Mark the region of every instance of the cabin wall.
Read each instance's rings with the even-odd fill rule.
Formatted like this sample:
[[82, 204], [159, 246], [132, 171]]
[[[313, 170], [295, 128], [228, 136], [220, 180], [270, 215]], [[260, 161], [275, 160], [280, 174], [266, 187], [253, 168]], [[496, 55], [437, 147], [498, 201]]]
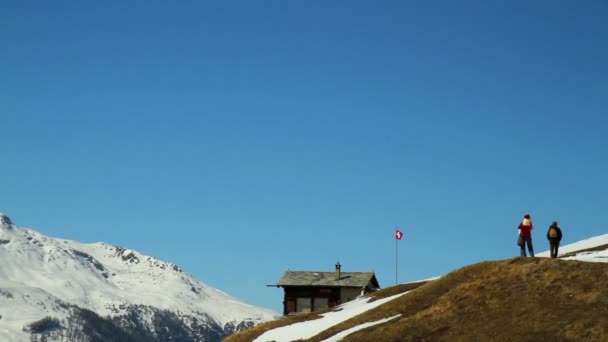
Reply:
[[341, 295], [340, 288], [334, 287], [284, 287], [284, 316], [295, 312], [299, 312], [303, 313], [321, 310], [333, 307], [341, 303]]
[[362, 291], [361, 288], [341, 288], [341, 292], [340, 297], [341, 303], [345, 303], [354, 299], [360, 295]]

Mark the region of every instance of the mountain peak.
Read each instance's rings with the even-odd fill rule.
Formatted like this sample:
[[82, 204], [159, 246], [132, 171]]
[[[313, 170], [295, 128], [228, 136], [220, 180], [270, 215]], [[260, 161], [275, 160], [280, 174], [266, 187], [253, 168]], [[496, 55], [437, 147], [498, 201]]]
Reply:
[[[172, 263], [144, 255], [134, 250], [102, 243], [87, 244], [76, 241], [52, 238], [30, 228], [17, 229], [8, 216], [0, 213], [0, 327], [0, 341], [23, 341], [32, 339], [41, 340], [45, 333], [31, 328], [41, 324], [45, 327], [48, 320], [52, 318], [51, 330], [69, 328], [55, 321], [72, 319], [80, 322], [79, 309], [87, 310], [104, 319], [104, 323], [99, 323], [100, 317], [91, 322], [92, 326], [103, 326], [107, 324], [130, 331], [130, 324], [142, 328], [135, 332], [136, 340], [157, 341], [173, 339], [168, 336], [187, 336], [193, 341], [218, 342], [227, 335], [262, 322], [274, 319], [277, 314], [269, 310], [252, 306], [205, 284]], [[104, 336], [103, 340], [119, 340], [113, 332], [111, 336]], [[158, 339], [147, 338], [159, 335]], [[7, 323], [11, 329], [5, 329]], [[12, 312], [10, 316], [4, 312]]]
[[13, 223], [11, 219], [6, 215], [4, 213], [0, 212], [0, 227], [2, 228], [11, 229], [13, 225]]

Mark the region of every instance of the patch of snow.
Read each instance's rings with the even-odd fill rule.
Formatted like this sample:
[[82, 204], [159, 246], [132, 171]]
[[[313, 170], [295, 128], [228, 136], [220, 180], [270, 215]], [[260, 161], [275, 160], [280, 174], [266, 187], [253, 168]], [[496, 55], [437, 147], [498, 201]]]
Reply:
[[575, 260], [589, 262], [597, 262], [608, 263], [608, 250], [603, 250], [605, 251], [589, 252], [582, 253], [575, 255], [577, 256], [563, 258], [566, 260]]
[[[432, 277], [420, 280], [415, 281], [411, 281], [407, 283], [411, 283], [428, 282], [433, 281], [438, 279], [442, 277], [443, 276], [435, 276], [433, 277]], [[405, 284], [407, 284], [406, 282]]]
[[[559, 247], [559, 255], [561, 255], [604, 245], [608, 245], [608, 234], [598, 236], [583, 240], [570, 244]], [[608, 262], [608, 250], [601, 251], [597, 251], [583, 252], [571, 257], [563, 258], [566, 260], [576, 260], [590, 262]], [[550, 250], [535, 254], [539, 257], [550, 257]]]
[[321, 342], [336, 342], [341, 340], [345, 337], [351, 334], [360, 330], [365, 329], [377, 325], [390, 321], [396, 318], [401, 316], [401, 314], [397, 314], [397, 315], [387, 318], [376, 321], [364, 323], [359, 325], [343, 331]]
[[270, 341], [281, 342], [287, 342], [295, 340], [311, 338], [321, 332], [362, 313], [384, 304], [409, 292], [409, 291], [371, 302], [369, 303], [370, 297], [359, 297], [354, 300], [338, 306], [335, 310], [321, 315], [321, 318], [309, 321], [301, 322], [277, 328], [266, 332], [254, 340], [254, 342], [266, 342]]

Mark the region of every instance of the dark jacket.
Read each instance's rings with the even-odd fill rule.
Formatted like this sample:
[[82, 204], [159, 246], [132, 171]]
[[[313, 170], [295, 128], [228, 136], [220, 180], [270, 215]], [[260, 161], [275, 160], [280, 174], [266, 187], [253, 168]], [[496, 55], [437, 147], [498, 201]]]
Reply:
[[[550, 226], [547, 232], [547, 239], [551, 241], [557, 241], [557, 242], [561, 241], [562, 237], [562, 233], [561, 229], [557, 226], [552, 226], [554, 225]], [[557, 231], [557, 237], [555, 238], [550, 238], [550, 237], [549, 233], [552, 228], [555, 228]]]

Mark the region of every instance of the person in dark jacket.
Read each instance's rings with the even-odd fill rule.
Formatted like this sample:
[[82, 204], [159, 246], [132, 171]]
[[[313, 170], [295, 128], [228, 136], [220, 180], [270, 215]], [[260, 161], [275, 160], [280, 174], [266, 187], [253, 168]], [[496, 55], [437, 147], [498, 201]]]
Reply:
[[530, 214], [526, 214], [523, 219], [518, 228], [519, 230], [519, 234], [522, 238], [523, 242], [520, 246], [521, 256], [526, 257], [525, 245], [527, 244], [528, 250], [531, 257], [534, 257], [534, 254], [532, 242], [531, 231], [533, 228], [533, 224], [530, 218]]
[[550, 226], [548, 231], [547, 232], [547, 239], [549, 240], [550, 246], [550, 252], [551, 258], [556, 258], [558, 254], [558, 250], [560, 242], [562, 238], [562, 232], [560, 228], [559, 229], [558, 224], [555, 220]]

